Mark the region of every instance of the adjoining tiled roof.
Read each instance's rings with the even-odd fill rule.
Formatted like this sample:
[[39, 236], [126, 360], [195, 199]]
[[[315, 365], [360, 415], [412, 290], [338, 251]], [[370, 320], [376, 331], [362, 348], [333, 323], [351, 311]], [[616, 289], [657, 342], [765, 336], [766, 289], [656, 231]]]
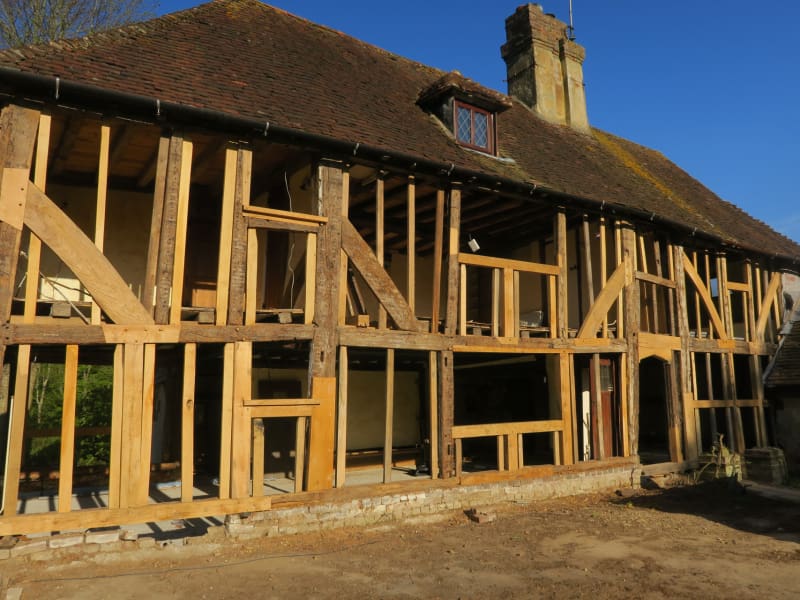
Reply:
[[766, 374], [766, 386], [771, 387], [800, 386], [800, 311], [796, 311], [790, 322], [791, 330], [784, 338]]
[[545, 122], [515, 100], [497, 119], [499, 155], [514, 161], [499, 161], [459, 147], [441, 126], [416, 103], [420, 93], [445, 75], [442, 71], [408, 60], [254, 0], [219, 0], [191, 9], [80, 39], [0, 52], [0, 65], [192, 106], [268, 121], [286, 127], [383, 148], [515, 180], [541, 185], [567, 194], [668, 219], [719, 238], [728, 243], [771, 255], [800, 259], [800, 246], [724, 201], [657, 152], [597, 130], [588, 135]]

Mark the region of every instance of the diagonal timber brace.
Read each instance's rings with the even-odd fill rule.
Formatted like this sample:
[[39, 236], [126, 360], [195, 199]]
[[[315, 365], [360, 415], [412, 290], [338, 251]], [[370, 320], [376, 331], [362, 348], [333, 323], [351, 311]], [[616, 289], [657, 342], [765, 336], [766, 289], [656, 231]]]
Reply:
[[74, 273], [97, 303], [116, 324], [147, 325], [155, 324], [152, 318], [128, 287], [124, 280], [108, 260], [68, 216], [39, 188], [34, 183], [29, 183], [28, 187], [24, 217], [24, 224], [48, 246]]
[[342, 248], [361, 275], [378, 300], [384, 307], [400, 329], [408, 331], [419, 331], [420, 329], [415, 316], [410, 307], [392, 280], [378, 261], [372, 250], [360, 235], [350, 221], [345, 219], [342, 224]]

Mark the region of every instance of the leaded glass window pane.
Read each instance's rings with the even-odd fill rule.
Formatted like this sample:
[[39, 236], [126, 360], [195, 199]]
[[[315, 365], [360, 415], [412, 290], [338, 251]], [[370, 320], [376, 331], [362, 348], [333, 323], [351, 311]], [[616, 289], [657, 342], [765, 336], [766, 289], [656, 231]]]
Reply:
[[456, 127], [458, 141], [469, 144], [472, 143], [471, 128], [471, 111], [465, 108], [459, 106], [457, 110], [457, 129]]
[[486, 114], [475, 111], [474, 116], [474, 139], [473, 141], [474, 145], [484, 148], [488, 147], [488, 118]]

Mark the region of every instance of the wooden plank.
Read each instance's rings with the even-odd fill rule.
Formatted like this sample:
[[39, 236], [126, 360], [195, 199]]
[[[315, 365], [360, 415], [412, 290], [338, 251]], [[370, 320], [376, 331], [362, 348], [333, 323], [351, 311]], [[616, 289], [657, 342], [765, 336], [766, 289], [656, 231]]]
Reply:
[[249, 399], [244, 399], [243, 406], [248, 407], [270, 406], [277, 407], [306, 406], [319, 405], [318, 401], [312, 398], [282, 399], [266, 399], [253, 398]]
[[145, 344], [144, 348], [142, 376], [142, 393], [141, 408], [140, 457], [139, 462], [141, 470], [137, 496], [137, 504], [147, 504], [149, 493], [149, 478], [152, 460], [152, 445], [155, 385], [156, 353], [156, 344]]
[[270, 497], [230, 500], [197, 500], [190, 503], [172, 502], [120, 509], [95, 508], [67, 513], [52, 513], [23, 515], [0, 518], [0, 535], [15, 535], [116, 526], [122, 523], [144, 523], [204, 517], [217, 517], [221, 515], [270, 510], [272, 503]]
[[563, 464], [573, 464], [576, 458], [573, 454], [573, 426], [572, 422], [574, 419], [571, 399], [572, 395], [572, 382], [570, 376], [570, 364], [572, 357], [566, 353], [561, 353], [558, 357], [559, 387], [559, 394], [561, 406], [561, 429], [562, 433], [561, 440], [562, 445], [561, 450], [561, 455]]
[[407, 240], [406, 244], [407, 256], [407, 283], [406, 287], [408, 304], [412, 314], [415, 314], [416, 300], [416, 192], [415, 181], [413, 176], [408, 177], [407, 194]]
[[[24, 311], [24, 321], [29, 323], [34, 321], [36, 313], [36, 306], [39, 295], [41, 252], [42, 245], [38, 237], [31, 233], [29, 238]], [[39, 120], [39, 127], [36, 148], [34, 182], [42, 191], [46, 190], [47, 174], [47, 166], [50, 144], [51, 123], [52, 119], [50, 115], [41, 114]]]
[[[346, 167], [341, 172], [341, 188], [340, 207], [342, 222], [342, 247], [340, 250], [340, 262], [339, 279], [337, 287], [339, 296], [337, 305], [339, 309], [338, 318], [338, 324], [341, 326], [346, 324], [349, 286], [348, 285], [348, 255], [344, 247], [345, 225], [349, 223], [348, 217], [349, 213], [349, 204], [350, 174]], [[363, 246], [367, 248], [366, 256], [375, 258], [368, 246], [359, 235], [358, 238], [363, 242]], [[352, 231], [356, 231], [354, 227]]]
[[461, 439], [454, 439], [455, 449], [455, 477], [461, 477], [462, 473], [463, 463], [463, 447]]
[[252, 419], [252, 438], [251, 442], [252, 446], [252, 490], [251, 495], [254, 497], [261, 497], [264, 495], [265, 453], [265, 419]]
[[4, 475], [3, 498], [3, 519], [0, 519], [0, 523], [9, 516], [17, 513], [18, 493], [23, 449], [24, 433], [29, 390], [30, 360], [30, 345], [20, 345], [18, 349], [16, 367], [14, 394], [11, 400], [8, 442]]
[[645, 272], [637, 271], [635, 274], [635, 278], [640, 281], [647, 282], [652, 284], [661, 286], [672, 289], [676, 289], [676, 283], [669, 279], [660, 276], [649, 274]]
[[[96, 200], [94, 239], [95, 245], [100, 252], [104, 252], [105, 227], [108, 184], [111, 127], [107, 125], [100, 125], [100, 145], [98, 169], [98, 178]], [[93, 301], [91, 309], [91, 322], [99, 325], [101, 318], [101, 309], [97, 303]]]
[[459, 270], [460, 275], [458, 279], [459, 283], [459, 298], [458, 321], [459, 325], [458, 330], [459, 334], [463, 336], [467, 335], [467, 281], [467, 270], [466, 265], [462, 263]]
[[539, 263], [480, 255], [476, 254], [458, 253], [458, 260], [460, 264], [492, 268], [509, 269], [522, 272], [544, 275], [557, 275], [561, 272], [557, 266]]
[[[491, 333], [492, 337], [499, 337], [500, 333], [500, 319], [499, 315], [500, 305], [500, 274], [501, 272], [499, 268], [492, 268], [492, 280]], [[465, 335], [466, 324], [464, 316], [463, 327], [460, 334]], [[465, 268], [462, 264], [462, 281], [464, 280]], [[466, 290], [462, 290], [464, 298], [466, 295]], [[463, 312], [465, 313], [465, 307], [462, 307]], [[465, 299], [461, 302], [465, 304]]]
[[243, 408], [241, 414], [245, 416], [249, 419], [258, 419], [309, 417], [313, 416], [313, 410], [317, 407], [319, 403], [314, 404], [298, 405], [252, 405]]
[[556, 215], [554, 226], [554, 234], [556, 258], [556, 264], [558, 268], [557, 285], [557, 301], [556, 305], [557, 319], [558, 337], [565, 340], [568, 336], [568, 274], [567, 251], [567, 240], [566, 217], [565, 211], [560, 208]]
[[312, 224], [302, 221], [296, 221], [273, 218], [267, 218], [247, 216], [243, 212], [243, 220], [248, 229], [265, 230], [281, 231], [301, 233], [317, 233], [319, 230], [319, 224]]
[[[599, 222], [599, 242], [600, 264], [600, 289], [603, 290], [607, 282], [607, 259], [606, 232], [606, 221], [604, 217], [600, 217]], [[608, 337], [608, 319], [607, 316], [603, 320], [601, 333], [601, 337], [605, 338]]]
[[696, 290], [706, 307], [707, 311], [720, 339], [727, 340], [729, 337], [714, 303], [705, 285], [692, 264], [684, 254], [683, 261], [684, 271], [694, 285]]
[[231, 494], [233, 498], [240, 498], [248, 496], [250, 491], [251, 457], [251, 445], [252, 419], [255, 409], [244, 410], [252, 395], [252, 376], [253, 346], [252, 342], [235, 342], [234, 347], [234, 368], [232, 430], [231, 474]]
[[181, 502], [192, 502], [194, 489], [194, 436], [195, 414], [195, 394], [197, 351], [197, 344], [190, 343], [184, 345], [184, 355], [182, 389], [181, 432]]
[[221, 214], [217, 276], [217, 284], [215, 308], [216, 324], [223, 325], [227, 323], [231, 264], [233, 227], [235, 210], [234, 203], [236, 194], [238, 153], [236, 148], [230, 146], [225, 149], [225, 160], [223, 186]]
[[348, 375], [349, 371], [348, 360], [348, 348], [342, 344], [339, 349], [339, 382], [338, 395], [337, 428], [336, 465], [336, 488], [344, 487], [346, 475], [346, 457], [348, 388]]
[[458, 322], [459, 273], [460, 222], [461, 206], [461, 189], [453, 186], [450, 190], [448, 254], [446, 287], [447, 293], [447, 302], [445, 310], [445, 335], [455, 335]]
[[334, 464], [335, 429], [336, 393], [336, 377], [314, 377], [312, 381], [312, 396], [319, 401], [319, 405], [312, 408], [311, 421], [311, 432], [309, 444], [308, 471], [308, 481], [307, 490], [313, 491], [333, 488]]
[[304, 315], [304, 324], [311, 325], [314, 321], [314, 313], [316, 298], [317, 242], [317, 233], [308, 233], [306, 240], [306, 273]]
[[341, 227], [342, 237], [342, 248], [378, 300], [385, 308], [400, 329], [408, 331], [419, 331], [419, 327], [413, 312], [387, 272], [379, 265], [377, 260], [367, 244], [348, 220], [344, 220]]
[[518, 338], [519, 336], [515, 335], [518, 326], [518, 322], [515, 318], [514, 293], [514, 271], [509, 268], [503, 268], [503, 337]]
[[560, 420], [550, 420], [515, 422], [510, 422], [487, 424], [465, 425], [453, 426], [452, 433], [454, 439], [462, 439], [482, 437], [492, 437], [500, 435], [515, 435], [529, 433], [545, 433], [561, 431], [564, 429], [564, 421]]
[[124, 349], [123, 358], [124, 363], [123, 406], [121, 457], [120, 506], [124, 508], [145, 504], [141, 500], [139, 493], [142, 487], [142, 481], [148, 479], [143, 473], [144, 467], [141, 463], [142, 405], [143, 395], [144, 344], [127, 344]]
[[193, 142], [183, 140], [181, 158], [180, 175], [178, 189], [178, 199], [174, 245], [174, 264], [172, 272], [170, 311], [169, 323], [180, 323], [184, 278], [185, 254], [188, 225], [189, 201]]
[[512, 472], [519, 470], [522, 466], [521, 462], [519, 458], [520, 452], [519, 436], [514, 434], [509, 434], [505, 436], [506, 457], [507, 469]]
[[122, 434], [124, 414], [124, 347], [121, 343], [115, 346], [113, 362], [113, 379], [112, 402], [111, 433], [109, 467], [109, 508], [113, 509], [120, 508], [122, 472]]
[[233, 325], [241, 325], [244, 321], [247, 268], [248, 234], [247, 221], [243, 213], [243, 206], [249, 204], [250, 200], [252, 173], [252, 151], [246, 148], [241, 148], [237, 151], [236, 178], [236, 184], [233, 202], [233, 219], [231, 239], [231, 256], [229, 274], [228, 308], [227, 323]]
[[[376, 255], [379, 265], [383, 268], [385, 259], [385, 238], [384, 234], [385, 224], [385, 182], [383, 176], [379, 174], [376, 183], [375, 200], [376, 208], [375, 217]], [[386, 310], [381, 303], [379, 307], [378, 322], [378, 329], [384, 329], [387, 327], [387, 315]]]
[[[500, 435], [496, 437], [497, 449], [497, 461], [498, 471], [502, 471], [506, 470], [506, 459], [505, 436]], [[456, 441], [459, 446], [461, 445], [462, 441], [461, 439], [457, 439]]]
[[746, 283], [747, 289], [744, 297], [745, 307], [745, 324], [746, 326], [745, 341], [755, 341], [755, 306], [754, 301], [753, 266], [751, 260], [746, 260]]
[[328, 217], [314, 214], [282, 210], [245, 204], [243, 207], [244, 214], [251, 217], [277, 217], [293, 221], [304, 222], [318, 224], [323, 224], [328, 222]]
[[161, 240], [165, 201], [168, 162], [171, 155], [171, 139], [165, 136], [160, 137], [155, 166], [156, 174], [151, 223], [145, 272], [142, 301], [148, 313], [152, 314], [155, 306], [156, 288], [156, 283], [159, 265], [159, 252], [162, 244]]
[[395, 353], [394, 349], [387, 349], [386, 354], [386, 373], [385, 396], [385, 429], [383, 459], [383, 482], [387, 483], [391, 481], [391, 473], [393, 465], [393, 439], [394, 405]]
[[[155, 261], [154, 300], [154, 318], [157, 323], [167, 323], [170, 319], [170, 306], [176, 248], [176, 238], [180, 189], [183, 176], [182, 171], [184, 146], [182, 135], [171, 135], [166, 160], [166, 171], [164, 175], [164, 197], [160, 223], [153, 222], [151, 232], [151, 252], [153, 241], [154, 229], [158, 227], [158, 248]], [[159, 199], [156, 195], [153, 216], [155, 220]], [[158, 177], [156, 183], [156, 192], [160, 191]], [[161, 154], [159, 154], [159, 167], [162, 160]], [[153, 259], [152, 254], [147, 260]], [[159, 153], [163, 150], [160, 145]]]
[[[26, 192], [29, 182], [30, 169], [40, 116], [40, 112], [12, 105], [3, 108], [0, 114], [0, 324], [8, 321], [11, 311], [24, 216], [26, 205]], [[0, 364], [2, 363], [4, 347], [0, 344]]]
[[596, 425], [595, 439], [596, 443], [594, 458], [601, 460], [608, 458], [606, 451], [605, 439], [607, 435], [611, 435], [611, 432], [606, 432], [604, 425], [602, 398], [600, 387], [601, 376], [600, 361], [600, 355], [596, 353], [592, 355], [591, 363], [592, 377], [594, 381], [592, 388], [592, 403], [594, 407], [595, 416], [594, 425]]
[[295, 478], [295, 492], [299, 493], [303, 491], [303, 486], [305, 466], [306, 430], [308, 417], [302, 416], [298, 416], [296, 424], [295, 466], [294, 464]]
[[589, 313], [595, 300], [595, 295], [593, 279], [593, 263], [592, 258], [590, 229], [588, 219], [585, 214], [582, 219], [582, 239], [583, 261], [582, 269], [584, 277], [585, 292], [587, 303], [584, 311], [584, 316]]
[[629, 424], [628, 414], [630, 405], [628, 395], [629, 389], [628, 385], [627, 370], [628, 363], [625, 359], [618, 362], [620, 371], [619, 380], [622, 384], [620, 386], [620, 411], [622, 446], [622, 456], [627, 457], [631, 455], [630, 447]]
[[439, 366], [438, 370], [439, 376], [439, 421], [438, 425], [439, 435], [439, 466], [441, 479], [453, 478], [456, 467], [460, 465], [453, 455], [453, 438], [452, 431], [454, 420], [454, 379], [453, 360], [454, 356], [452, 350], [445, 350], [439, 353]]
[[733, 319], [730, 292], [728, 286], [728, 277], [727, 258], [724, 254], [720, 253], [717, 259], [718, 269], [717, 273], [718, 277], [718, 281], [720, 308], [720, 312], [728, 337], [732, 337], [734, 333], [733, 330]]
[[691, 395], [693, 388], [693, 361], [689, 346], [690, 329], [689, 322], [685, 273], [683, 268], [685, 255], [683, 248], [679, 246], [672, 246], [671, 261], [674, 270], [673, 274], [676, 284], [675, 300], [676, 304], [677, 327], [680, 339], [680, 360], [677, 365], [678, 373], [678, 401], [675, 414], [682, 414], [683, 430], [685, 445], [685, 455], [688, 460], [696, 459], [699, 454], [698, 445], [700, 441], [697, 435], [699, 424], [695, 410], [685, 400], [687, 395]]
[[[247, 257], [246, 290], [245, 325], [252, 325], [256, 324], [257, 308], [258, 265], [258, 233], [250, 228], [247, 233]], [[307, 298], [309, 285], [314, 292], [315, 290], [313, 283], [313, 272], [309, 273], [307, 270]], [[313, 307], [310, 311], [307, 303], [306, 308], [306, 317], [310, 312], [313, 316]]]
[[619, 296], [626, 284], [626, 266], [623, 264], [618, 266], [606, 284], [596, 298], [584, 320], [577, 334], [577, 338], [595, 338], [597, 333], [613, 304], [618, 301]]
[[[628, 351], [623, 359], [626, 363], [626, 378], [621, 381], [627, 387], [626, 394], [628, 402], [628, 423], [629, 449], [632, 456], [638, 456], [639, 394], [639, 344], [640, 322], [640, 291], [639, 284], [632, 277], [628, 277], [624, 291], [624, 309], [623, 307], [625, 336]], [[627, 272], [632, 274], [635, 270], [636, 250], [636, 234], [631, 226], [622, 226], [622, 250]]]
[[437, 366], [438, 358], [437, 353], [433, 351], [429, 353], [429, 365], [428, 369], [429, 381], [428, 389], [429, 391], [429, 417], [430, 461], [429, 465], [431, 478], [435, 479], [439, 477], [438, 436], [438, 371]]
[[[615, 252], [616, 266], [624, 264], [622, 245], [622, 229], [620, 221], [614, 221], [615, 245]], [[619, 339], [624, 339], [625, 335], [624, 324], [624, 303], [623, 292], [620, 291], [617, 304], [617, 315], [616, 322], [617, 326], [616, 337]]]
[[445, 191], [439, 188], [436, 193], [436, 207], [434, 231], [433, 268], [432, 303], [432, 313], [431, 333], [437, 333], [439, 329], [441, 293], [444, 228]]
[[25, 224], [46, 244], [51, 248], [67, 267], [71, 269], [96, 301], [116, 324], [152, 324], [153, 320], [128, 287], [124, 280], [105, 257], [67, 215], [37, 187], [32, 182], [28, 188], [25, 216]]
[[772, 274], [762, 300], [758, 313], [758, 317], [755, 328], [755, 339], [761, 341], [765, 339], [766, 326], [770, 316], [770, 309], [773, 304], [781, 283], [781, 276], [778, 271]]
[[221, 427], [220, 444], [219, 489], [219, 499], [226, 499], [231, 497], [231, 470], [233, 413], [234, 409], [235, 343], [227, 343], [224, 348], [223, 365], [223, 373], [220, 426]]

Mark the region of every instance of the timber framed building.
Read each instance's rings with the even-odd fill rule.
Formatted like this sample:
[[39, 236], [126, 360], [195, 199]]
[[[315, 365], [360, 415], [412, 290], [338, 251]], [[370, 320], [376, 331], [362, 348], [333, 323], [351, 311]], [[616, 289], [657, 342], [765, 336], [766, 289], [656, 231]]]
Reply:
[[[468, 482], [529, 478], [646, 463], [684, 463], [708, 451], [719, 432], [737, 451], [771, 444], [761, 371], [777, 346], [782, 317], [781, 271], [796, 270], [800, 247], [724, 201], [658, 153], [588, 126], [583, 88], [583, 49], [565, 36], [564, 25], [534, 5], [521, 6], [506, 22], [509, 96], [402, 58], [252, 0], [219, 0], [192, 9], [81, 39], [0, 52], [0, 296], [3, 372], [0, 414], [4, 468], [0, 535], [268, 509], [279, 501], [303, 502], [312, 493], [368, 482], [447, 479]], [[32, 513], [32, 496], [51, 497], [44, 511]], [[83, 502], [83, 488], [99, 490], [92, 505]], [[171, 496], [156, 482], [176, 482]]]

